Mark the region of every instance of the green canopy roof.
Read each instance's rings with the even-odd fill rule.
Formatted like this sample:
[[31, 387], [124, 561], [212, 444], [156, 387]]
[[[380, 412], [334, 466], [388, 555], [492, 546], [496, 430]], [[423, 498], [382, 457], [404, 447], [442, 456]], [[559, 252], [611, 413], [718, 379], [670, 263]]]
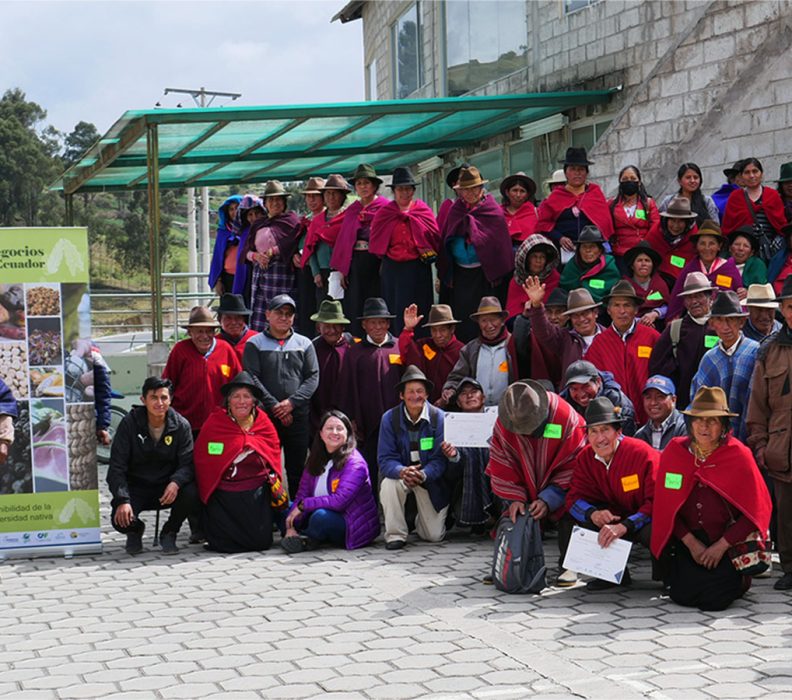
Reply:
[[[269, 179], [288, 181], [337, 172], [350, 175], [360, 161], [372, 163], [380, 172], [388, 172], [398, 165], [412, 164], [581, 105], [606, 103], [614, 90], [600, 90], [508, 95], [491, 97], [465, 97], [312, 105], [143, 110], [126, 112], [92, 148], [51, 187], [67, 194], [92, 191], [142, 189], [148, 186], [147, 156], [159, 158], [159, 188], [195, 187], [261, 181]], [[156, 133], [156, 147], [151, 148], [151, 134]]]

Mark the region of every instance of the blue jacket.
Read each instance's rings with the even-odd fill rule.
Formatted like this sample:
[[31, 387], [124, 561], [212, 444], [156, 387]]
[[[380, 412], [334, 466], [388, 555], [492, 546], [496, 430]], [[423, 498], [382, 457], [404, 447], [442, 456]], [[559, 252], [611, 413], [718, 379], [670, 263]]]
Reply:
[[[431, 422], [424, 419], [419, 421], [419, 454], [421, 467], [426, 478], [418, 488], [427, 488], [434, 509], [438, 512], [450, 504], [450, 496], [447, 485], [443, 478], [448, 463], [442, 452], [441, 444], [444, 438], [444, 412], [429, 405], [430, 416], [434, 414], [434, 429]], [[380, 426], [377, 455], [380, 477], [385, 478], [398, 479], [400, 470], [411, 463], [408, 428], [404, 412], [404, 403], [400, 402], [396, 407], [387, 411], [382, 417]], [[399, 427], [398, 436], [394, 430], [393, 412], [397, 412]]]
[[774, 283], [781, 272], [786, 261], [787, 256], [790, 252], [789, 248], [785, 244], [784, 247], [776, 252], [771, 258], [768, 263], [768, 270], [767, 279], [769, 283]]
[[[239, 195], [233, 195], [225, 200], [218, 210], [218, 225], [217, 232], [209, 274], [208, 280], [209, 288], [213, 290], [224, 268], [225, 253], [229, 244], [234, 244], [239, 242], [239, 237], [232, 229], [232, 223], [227, 220], [227, 206], [233, 202], [239, 203], [243, 198]], [[232, 290], [224, 290], [229, 293]]]

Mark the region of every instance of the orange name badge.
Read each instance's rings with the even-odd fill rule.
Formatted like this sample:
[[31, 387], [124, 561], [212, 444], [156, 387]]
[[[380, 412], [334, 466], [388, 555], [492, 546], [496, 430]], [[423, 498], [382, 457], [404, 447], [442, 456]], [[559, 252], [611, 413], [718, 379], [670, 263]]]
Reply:
[[640, 345], [637, 349], [637, 356], [640, 358], [650, 358], [652, 351], [652, 347], [648, 346]]
[[335, 493], [338, 487], [340, 480], [341, 479], [335, 479], [331, 481], [331, 493]]
[[428, 344], [423, 344], [423, 354], [428, 361], [430, 361], [436, 357], [437, 352], [432, 349]]
[[716, 276], [716, 285], [722, 287], [726, 288], [730, 288], [732, 283], [732, 277], [725, 275], [720, 275], [720, 274]]
[[403, 363], [399, 354], [389, 354], [389, 364], [394, 365], [400, 365]]
[[639, 489], [639, 479], [637, 474], [633, 474], [621, 478], [621, 484], [624, 492], [630, 492]]
[[508, 363], [507, 361], [503, 361], [499, 366], [498, 368], [500, 372], [504, 373], [508, 372]]
[[221, 372], [225, 377], [230, 377], [231, 373], [231, 368], [229, 365], [223, 364], [220, 366]]

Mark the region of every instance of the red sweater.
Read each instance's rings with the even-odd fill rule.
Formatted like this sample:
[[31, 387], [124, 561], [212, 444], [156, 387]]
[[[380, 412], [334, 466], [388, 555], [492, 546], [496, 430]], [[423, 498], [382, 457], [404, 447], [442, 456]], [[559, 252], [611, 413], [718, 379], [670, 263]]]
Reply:
[[585, 359], [595, 365], [599, 370], [613, 373], [615, 379], [621, 386], [622, 390], [634, 404], [636, 416], [636, 423], [640, 425], [646, 422], [647, 417], [643, 407], [642, 392], [649, 375], [648, 370], [650, 356], [653, 348], [660, 336], [657, 331], [647, 326], [636, 323], [633, 331], [624, 342], [614, 329], [612, 325], [596, 336], [585, 355]]
[[414, 331], [405, 328], [401, 333], [398, 340], [398, 346], [403, 367], [414, 365], [421, 369], [434, 386], [429, 398], [432, 403], [439, 399], [448, 376], [458, 360], [460, 352], [464, 345], [454, 335], [444, 349], [439, 348], [431, 338], [414, 339]]
[[608, 205], [612, 212], [614, 231], [610, 241], [615, 256], [622, 256], [629, 250], [655, 232], [659, 232], [660, 226], [660, 216], [656, 205], [653, 199], [648, 198], [648, 211], [644, 209], [639, 199], [638, 201], [635, 216], [628, 218], [623, 206], [618, 200], [613, 207], [613, 199], [609, 200]]
[[193, 431], [198, 431], [214, 408], [223, 404], [223, 398], [220, 388], [238, 374], [243, 368], [233, 348], [222, 339], [216, 338], [214, 349], [206, 359], [196, 348], [190, 338], [175, 343], [170, 353], [162, 377], [171, 380], [174, 386], [172, 407], [187, 419]]

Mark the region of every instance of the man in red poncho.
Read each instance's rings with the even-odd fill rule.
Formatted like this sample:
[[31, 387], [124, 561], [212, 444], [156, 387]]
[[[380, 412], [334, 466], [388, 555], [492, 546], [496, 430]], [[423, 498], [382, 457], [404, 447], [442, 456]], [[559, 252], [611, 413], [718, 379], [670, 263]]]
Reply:
[[534, 519], [558, 520], [564, 511], [564, 503], [571, 480], [576, 456], [585, 444], [584, 420], [570, 405], [556, 394], [545, 390], [539, 383], [529, 379], [512, 384], [501, 399], [491, 441], [490, 458], [486, 473], [490, 478], [493, 493], [509, 503], [508, 513], [512, 520], [527, 511]]

